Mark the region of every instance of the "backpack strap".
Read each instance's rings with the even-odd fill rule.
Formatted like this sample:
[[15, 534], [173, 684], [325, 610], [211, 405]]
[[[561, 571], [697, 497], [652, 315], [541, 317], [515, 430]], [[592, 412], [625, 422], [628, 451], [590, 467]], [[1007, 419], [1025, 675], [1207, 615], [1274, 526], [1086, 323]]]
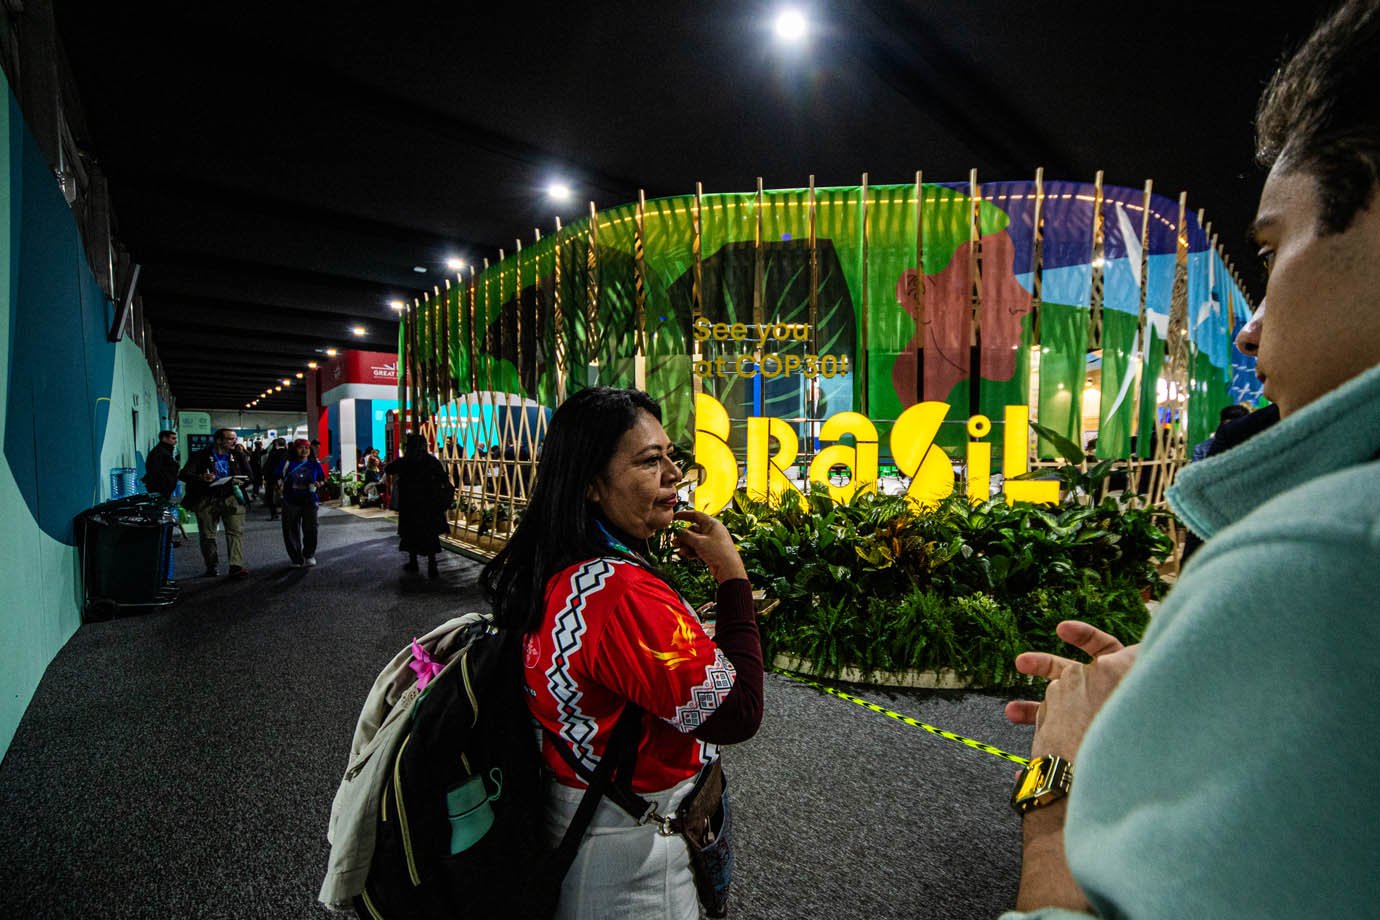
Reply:
[[[555, 740], [557, 748], [581, 777], [586, 779], [588, 787], [566, 832], [554, 855], [552, 867], [558, 883], [568, 872], [600, 800], [606, 795], [642, 824], [646, 819], [646, 814], [654, 810], [654, 805], [630, 792], [631, 765], [636, 759], [637, 744], [641, 733], [641, 709], [629, 704], [617, 721], [604, 755], [594, 771], [590, 771], [579, 762], [565, 744], [549, 729], [542, 727]], [[637, 802], [643, 807], [639, 812]]]

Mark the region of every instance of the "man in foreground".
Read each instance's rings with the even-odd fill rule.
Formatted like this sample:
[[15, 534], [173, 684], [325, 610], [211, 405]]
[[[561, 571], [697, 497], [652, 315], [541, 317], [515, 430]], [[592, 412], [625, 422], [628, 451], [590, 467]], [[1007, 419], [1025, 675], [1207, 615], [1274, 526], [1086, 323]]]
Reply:
[[1060, 637], [1093, 657], [1086, 665], [1040, 652], [1017, 657], [1021, 672], [1050, 679], [1043, 704], [1009, 703], [1008, 718], [1036, 725], [1031, 757], [1040, 758], [1013, 801], [1023, 813], [1024, 851], [1018, 907], [1040, 917], [1074, 916], [1076, 911], [1123, 917], [1369, 916], [1380, 902], [1380, 826], [1373, 770], [1380, 747], [1373, 730], [1380, 640], [1380, 287], [1380, 112], [1372, 91], [1380, 82], [1380, 0], [1350, 0], [1325, 22], [1270, 83], [1257, 115], [1258, 157], [1269, 169], [1253, 230], [1269, 275], [1265, 300], [1237, 340], [1243, 351], [1256, 355], [1265, 394], [1279, 409], [1282, 421], [1236, 448], [1183, 469], [1169, 497], [1177, 513], [1206, 542], [1156, 615], [1140, 647], [1126, 647], [1084, 623], [1061, 623]]

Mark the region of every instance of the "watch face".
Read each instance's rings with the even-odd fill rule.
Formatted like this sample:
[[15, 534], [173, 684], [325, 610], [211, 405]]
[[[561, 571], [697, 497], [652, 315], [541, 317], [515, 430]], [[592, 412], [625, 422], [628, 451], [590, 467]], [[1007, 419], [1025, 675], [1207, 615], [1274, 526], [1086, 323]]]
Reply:
[[1019, 801], [1039, 794], [1049, 789], [1049, 778], [1053, 768], [1051, 760], [1047, 758], [1039, 758], [1031, 763], [1022, 774], [1014, 798]]
[[1017, 812], [1023, 814], [1030, 809], [1051, 803], [1060, 799], [1068, 792], [1072, 778], [1072, 764], [1057, 757], [1049, 756], [1034, 759], [1021, 774], [1012, 795], [1011, 803]]

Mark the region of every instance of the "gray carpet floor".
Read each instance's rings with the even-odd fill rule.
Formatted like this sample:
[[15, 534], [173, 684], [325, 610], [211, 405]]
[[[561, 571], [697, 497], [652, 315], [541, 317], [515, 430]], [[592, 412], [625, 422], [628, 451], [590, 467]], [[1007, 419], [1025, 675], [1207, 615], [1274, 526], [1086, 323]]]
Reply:
[[[175, 551], [181, 597], [175, 606], [83, 625], [51, 663], [0, 767], [0, 915], [31, 918], [330, 918], [315, 900], [328, 853], [325, 824], [363, 698], [381, 666], [410, 639], [446, 618], [481, 605], [474, 587], [479, 566], [459, 556], [443, 555], [440, 580], [403, 573], [392, 522], [323, 508], [317, 568], [289, 569], [276, 524], [252, 508], [245, 541], [250, 578], [206, 580], [194, 537]], [[994, 917], [1013, 902], [1019, 861], [1019, 823], [1006, 804], [1015, 766], [775, 675], [768, 675], [766, 717], [758, 736], [725, 752], [734, 805], [737, 865], [732, 916], [746, 920]], [[1028, 749], [1029, 731], [1008, 725], [1000, 713], [1006, 694], [849, 687], [850, 691], [891, 709], [1018, 754]]]

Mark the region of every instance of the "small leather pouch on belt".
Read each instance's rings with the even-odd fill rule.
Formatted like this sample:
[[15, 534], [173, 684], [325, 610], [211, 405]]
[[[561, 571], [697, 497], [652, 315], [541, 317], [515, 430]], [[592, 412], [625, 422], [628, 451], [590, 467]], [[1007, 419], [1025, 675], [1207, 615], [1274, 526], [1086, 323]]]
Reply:
[[673, 824], [687, 842], [692, 870], [700, 903], [709, 918], [722, 918], [727, 916], [728, 895], [732, 877], [733, 859], [731, 840], [731, 822], [726, 783], [720, 760], [716, 760], [701, 772], [692, 790], [679, 805]]

